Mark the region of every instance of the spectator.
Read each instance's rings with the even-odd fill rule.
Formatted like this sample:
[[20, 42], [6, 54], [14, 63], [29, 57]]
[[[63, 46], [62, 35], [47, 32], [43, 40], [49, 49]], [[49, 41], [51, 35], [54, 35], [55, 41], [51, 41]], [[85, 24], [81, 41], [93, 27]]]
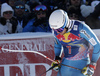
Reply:
[[[61, 1], [62, 2], [63, 1], [58, 0], [45, 0], [41, 2], [43, 5], [47, 5], [45, 6], [47, 7], [49, 12], [48, 11], [48, 15], [52, 14], [50, 13], [57, 9], [61, 8], [62, 3], [61, 5], [59, 5]], [[63, 6], [62, 5], [62, 7], [63, 7]]]
[[69, 0], [64, 0], [59, 3], [59, 8], [65, 10], [66, 11], [68, 9], [69, 5]]
[[93, 11], [91, 6], [81, 5], [81, 8], [80, 6], [82, 16], [85, 18], [90, 15], [90, 13], [94, 12]]
[[30, 20], [27, 25], [23, 28], [23, 32], [51, 32], [51, 30], [49, 26], [47, 14], [47, 7], [43, 5], [38, 5], [37, 7], [36, 5], [35, 11], [36, 17]]
[[20, 28], [16, 29], [20, 32], [22, 32], [23, 27], [24, 28], [28, 21], [29, 20], [27, 16], [25, 16], [25, 4], [21, 1], [17, 1], [16, 3], [15, 1], [14, 7], [15, 5], [14, 11], [15, 9], [15, 14], [13, 15], [17, 18], [18, 24], [19, 26], [18, 27]]
[[25, 15], [29, 15], [31, 13], [29, 5], [25, 4]]
[[75, 7], [79, 8], [81, 4], [81, 0], [69, 0], [70, 5], [74, 5]]
[[0, 0], [0, 16], [1, 14], [1, 4], [6, 3], [6, 0]]
[[19, 0], [8, 0], [8, 4], [14, 9], [14, 3]]
[[14, 11], [13, 10], [11, 6], [6, 3], [3, 3], [1, 6], [1, 12], [0, 25], [0, 35], [7, 34], [15, 33], [16, 31], [17, 25], [17, 21], [13, 16]]
[[96, 5], [98, 5], [100, 2], [100, 1], [93, 1], [92, 0], [91, 5], [94, 12]]
[[100, 29], [100, 3], [94, 8], [96, 9], [92, 12], [94, 13], [92, 13], [88, 16], [86, 17], [85, 22], [87, 24], [91, 27], [89, 28], [96, 29]]
[[30, 7], [31, 12], [33, 12], [34, 8], [38, 5], [42, 3], [39, 2], [39, 0], [31, 0], [27, 3]]
[[26, 5], [29, 5], [30, 9], [30, 13], [31, 12], [28, 17], [29, 17], [29, 20], [35, 17], [35, 13], [34, 10], [37, 5], [38, 5], [40, 4], [36, 1], [32, 2], [34, 3], [30, 2]]
[[78, 14], [78, 10], [76, 9], [77, 8], [72, 5], [70, 6], [69, 7], [67, 11], [68, 11], [68, 15], [70, 19], [78, 20], [79, 18]]
[[81, 12], [80, 8], [82, 0], [69, 0], [69, 5], [72, 5], [76, 7], [74, 8], [76, 8], [78, 12], [79, 20], [83, 21], [84, 19], [81, 14]]

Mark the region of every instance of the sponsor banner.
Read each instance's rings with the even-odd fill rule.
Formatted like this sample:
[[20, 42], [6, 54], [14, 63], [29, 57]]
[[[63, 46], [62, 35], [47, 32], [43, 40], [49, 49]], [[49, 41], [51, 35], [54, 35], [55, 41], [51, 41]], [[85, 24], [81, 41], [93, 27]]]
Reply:
[[[40, 55], [37, 54], [32, 52], [33, 53], [24, 52], [26, 53], [20, 52], [13, 52], [4, 50], [0, 50], [0, 76], [39, 76], [44, 72], [50, 68], [52, 66], [50, 66], [52, 62], [45, 58]], [[13, 38], [17, 35], [15, 35], [11, 37], [10, 38], [8, 34], [8, 39], [3, 37], [1, 37], [0, 42], [0, 47], [7, 49], [14, 50], [19, 50], [19, 51], [21, 50], [36, 51], [41, 53], [52, 59], [54, 59], [54, 39], [52, 35], [48, 36], [49, 35], [45, 36], [42, 37], [42, 34], [41, 37], [34, 38], [35, 37], [31, 38], [31, 36], [30, 38], [26, 37], [22, 38], [21, 37], [17, 39], [18, 38]], [[44, 74], [43, 76], [56, 76], [56, 72], [51, 70], [50, 71]], [[30, 34], [28, 35], [30, 36]], [[33, 35], [34, 37], [34, 34]]]

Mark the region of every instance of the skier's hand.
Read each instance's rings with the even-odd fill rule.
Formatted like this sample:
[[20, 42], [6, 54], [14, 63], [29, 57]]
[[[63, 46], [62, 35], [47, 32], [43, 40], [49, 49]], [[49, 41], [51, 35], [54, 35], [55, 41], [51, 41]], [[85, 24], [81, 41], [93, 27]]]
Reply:
[[59, 62], [60, 64], [61, 58], [57, 56], [55, 58], [55, 62], [52, 62], [51, 64], [52, 68], [54, 66], [53, 70], [58, 71], [60, 67]]
[[[59, 63], [61, 62], [59, 60], [55, 60], [56, 61], [51, 63], [52, 68], [54, 66], [53, 70], [58, 71], [60, 67]], [[55, 64], [55, 62], [56, 62], [56, 63]]]
[[85, 75], [92, 76], [93, 75], [96, 68], [96, 62], [95, 65], [91, 64], [88, 65], [82, 69], [82, 73]]

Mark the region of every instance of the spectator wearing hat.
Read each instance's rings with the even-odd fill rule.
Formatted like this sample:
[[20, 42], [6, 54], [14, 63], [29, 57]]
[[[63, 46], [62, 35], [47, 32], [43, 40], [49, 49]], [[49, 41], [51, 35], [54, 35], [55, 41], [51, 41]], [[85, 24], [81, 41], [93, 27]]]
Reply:
[[0, 24], [0, 35], [7, 34], [15, 33], [16, 32], [17, 24], [18, 24], [16, 18], [13, 17], [14, 11], [11, 6], [6, 3], [3, 3], [1, 6], [1, 11]]
[[91, 13], [90, 14], [90, 15], [86, 17], [85, 22], [87, 24], [91, 27], [89, 28], [96, 29], [100, 29], [100, 2], [97, 6], [96, 4], [94, 11]]
[[22, 32], [23, 29], [29, 20], [28, 18], [28, 14], [26, 17], [25, 12], [25, 6], [24, 2], [20, 1], [16, 1], [14, 5], [14, 11], [15, 11], [14, 15], [17, 19], [19, 27], [19, 29], [16, 29], [20, 32]]
[[69, 18], [71, 19], [78, 20], [79, 18], [78, 14], [78, 10], [76, 8], [76, 6], [75, 8], [72, 4], [71, 6], [69, 6], [67, 11], [68, 13]]
[[23, 32], [51, 32], [51, 30], [49, 26], [47, 14], [47, 7], [44, 5], [39, 5], [35, 7], [35, 18], [31, 19], [28, 23], [23, 29]]
[[84, 5], [80, 5], [82, 6], [80, 7], [82, 16], [85, 18], [90, 15], [93, 11], [91, 6]]
[[100, 3], [100, 1], [92, 1], [91, 4], [93, 12], [94, 11], [96, 6]]
[[31, 13], [29, 5], [25, 4], [25, 15], [27, 15], [27, 16]]
[[81, 13], [80, 7], [82, 3], [82, 0], [69, 0], [69, 6], [72, 5], [76, 8], [78, 12], [79, 20], [83, 21], [84, 19]]

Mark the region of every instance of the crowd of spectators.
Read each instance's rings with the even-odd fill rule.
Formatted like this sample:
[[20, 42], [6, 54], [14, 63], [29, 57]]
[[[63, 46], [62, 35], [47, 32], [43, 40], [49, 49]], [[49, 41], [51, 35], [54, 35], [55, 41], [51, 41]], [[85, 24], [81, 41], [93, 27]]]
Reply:
[[54, 10], [58, 9], [62, 9], [66, 11], [67, 12], [70, 19], [79, 20], [84, 22], [93, 29], [100, 29], [100, 8], [99, 10], [100, 4], [100, 0], [0, 0], [0, 35], [2, 35], [14, 33], [31, 32], [51, 32], [51, 30], [49, 26], [48, 20], [49, 16]]

